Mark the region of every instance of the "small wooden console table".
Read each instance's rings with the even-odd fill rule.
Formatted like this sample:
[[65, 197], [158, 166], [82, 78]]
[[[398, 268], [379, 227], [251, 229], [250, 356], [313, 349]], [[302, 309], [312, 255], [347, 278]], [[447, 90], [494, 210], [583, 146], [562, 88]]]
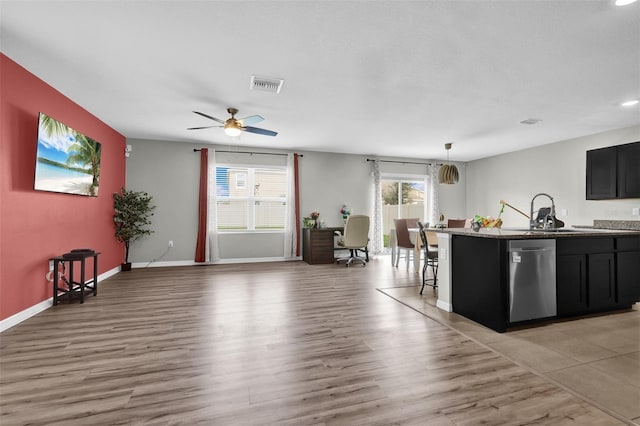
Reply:
[[[59, 300], [65, 299], [72, 303], [74, 298], [78, 298], [83, 304], [85, 294], [90, 294], [97, 295], [98, 281], [98, 255], [101, 253], [90, 251], [73, 251], [64, 255], [48, 259], [54, 262], [53, 279], [53, 305], [57, 305]], [[86, 280], [86, 267], [85, 263], [87, 258], [93, 258], [93, 278]], [[60, 267], [64, 267], [64, 262], [67, 262], [69, 274], [66, 288], [60, 280], [60, 275], [64, 276], [64, 268], [61, 275]], [[80, 274], [79, 281], [75, 281], [74, 268], [74, 263], [80, 263]]]

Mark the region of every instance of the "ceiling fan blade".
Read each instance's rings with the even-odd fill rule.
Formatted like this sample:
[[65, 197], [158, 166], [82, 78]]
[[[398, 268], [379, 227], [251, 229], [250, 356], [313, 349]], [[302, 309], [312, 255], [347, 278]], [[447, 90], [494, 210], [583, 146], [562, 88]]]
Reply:
[[264, 120], [264, 118], [259, 115], [253, 115], [251, 116], [245, 117], [237, 120], [241, 123], [242, 126], [244, 126], [256, 124]]
[[248, 126], [242, 128], [242, 130], [252, 133], [270, 136], [276, 136], [277, 132], [272, 131], [260, 128], [259, 128]]
[[187, 128], [187, 130], [195, 130], [204, 129], [215, 128], [224, 127], [222, 126], [205, 126], [203, 127], [195, 127]]
[[215, 121], [220, 123], [223, 124], [226, 122], [224, 121], [219, 119], [203, 113], [197, 111], [193, 111], [193, 112], [206, 118], [208, 118]]

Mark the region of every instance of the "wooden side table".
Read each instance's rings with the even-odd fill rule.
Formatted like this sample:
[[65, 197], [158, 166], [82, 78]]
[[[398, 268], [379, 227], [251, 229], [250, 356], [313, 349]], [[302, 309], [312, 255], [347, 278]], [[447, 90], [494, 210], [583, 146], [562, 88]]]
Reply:
[[[53, 305], [57, 305], [58, 301], [66, 298], [70, 303], [75, 298], [79, 298], [80, 303], [84, 303], [84, 298], [85, 294], [90, 294], [97, 295], [98, 281], [98, 255], [101, 253], [90, 251], [77, 251], [75, 252], [65, 253], [64, 255], [48, 259], [54, 262], [53, 291]], [[68, 265], [69, 277], [68, 276], [67, 288], [63, 287], [60, 278], [60, 269], [66, 261]], [[93, 258], [93, 278], [86, 280], [86, 259]], [[74, 264], [80, 263], [80, 275], [79, 280], [76, 280]]]

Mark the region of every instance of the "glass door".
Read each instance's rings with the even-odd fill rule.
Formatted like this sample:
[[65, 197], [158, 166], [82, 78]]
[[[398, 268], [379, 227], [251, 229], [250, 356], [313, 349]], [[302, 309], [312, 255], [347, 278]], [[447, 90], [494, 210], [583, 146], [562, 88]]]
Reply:
[[383, 236], [385, 249], [389, 247], [389, 230], [394, 227], [393, 219], [400, 218], [418, 218], [423, 221], [426, 216], [425, 205], [425, 182], [424, 178], [383, 178], [381, 180], [382, 200]]

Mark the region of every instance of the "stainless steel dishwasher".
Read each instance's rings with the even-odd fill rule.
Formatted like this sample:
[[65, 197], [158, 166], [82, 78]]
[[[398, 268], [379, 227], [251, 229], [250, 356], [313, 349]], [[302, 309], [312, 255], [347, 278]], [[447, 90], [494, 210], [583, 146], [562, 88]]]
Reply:
[[509, 322], [515, 322], [556, 316], [557, 312], [556, 297], [556, 241], [552, 239], [535, 239], [533, 240], [510, 240], [508, 244], [509, 266]]

